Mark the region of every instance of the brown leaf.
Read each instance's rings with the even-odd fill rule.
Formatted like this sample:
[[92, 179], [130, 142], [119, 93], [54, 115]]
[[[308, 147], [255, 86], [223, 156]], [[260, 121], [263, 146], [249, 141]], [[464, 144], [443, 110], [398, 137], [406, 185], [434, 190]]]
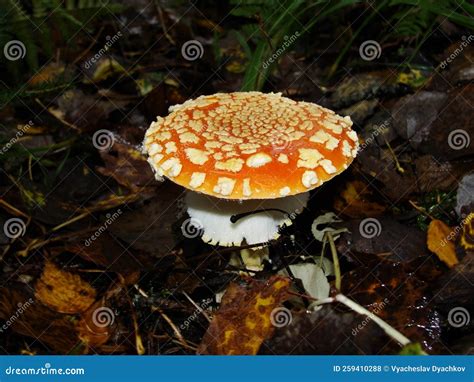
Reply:
[[[392, 217], [388, 216], [380, 216], [376, 218], [359, 219], [347, 221], [342, 225], [349, 229], [349, 233], [344, 233], [341, 238], [337, 243], [338, 250], [346, 256], [352, 257], [358, 264], [361, 260], [359, 254], [366, 254], [383, 256], [386, 259], [397, 261], [406, 262], [420, 256], [430, 256], [426, 246], [426, 236], [424, 232], [417, 228], [406, 225], [399, 222]], [[367, 235], [367, 230], [370, 226], [374, 227], [373, 235]]]
[[378, 203], [370, 200], [373, 198], [371, 190], [367, 184], [361, 181], [348, 181], [344, 186], [344, 188], [334, 203], [334, 207], [336, 211], [347, 216], [354, 218], [372, 216], [380, 215], [381, 213], [385, 211], [386, 207]]
[[120, 184], [132, 191], [138, 192], [144, 187], [152, 187], [156, 186], [155, 177], [145, 157], [136, 149], [128, 145], [119, 143], [115, 143], [110, 151], [101, 151], [101, 157], [105, 163], [105, 167], [98, 167], [97, 171], [103, 175], [112, 177]]
[[257, 281], [252, 281], [250, 285], [245, 286], [234, 283], [230, 284], [222, 300], [221, 306], [210, 325], [198, 349], [198, 354], [213, 354], [234, 355], [238, 354], [253, 355], [257, 353], [263, 341], [271, 336], [274, 329], [272, 322], [272, 313], [286, 298], [290, 284], [289, 280], [278, 276], [274, 276], [265, 282]]
[[78, 324], [77, 327], [78, 336], [83, 342], [92, 347], [98, 347], [106, 343], [116, 328], [115, 321], [115, 311], [104, 305], [104, 301], [99, 301], [92, 305], [81, 315], [81, 319]]
[[[343, 293], [369, 310], [375, 313], [393, 327], [415, 342], [420, 342], [425, 350], [430, 352], [440, 347], [440, 319], [434, 308], [431, 297], [431, 282], [439, 278], [441, 272], [437, 269], [436, 265], [425, 258], [421, 257], [408, 263], [400, 263], [388, 261], [375, 261], [369, 265], [361, 267], [345, 275], [342, 280]], [[392, 353], [400, 351], [398, 345], [391, 341], [380, 351]], [[360, 316], [361, 323], [365, 317]]]
[[90, 284], [82, 280], [78, 275], [62, 270], [50, 261], [46, 261], [44, 267], [43, 272], [36, 285], [35, 294], [38, 301], [58, 312], [72, 314], [83, 312], [94, 303], [96, 296], [96, 291]]
[[388, 341], [387, 335], [372, 321], [363, 316], [353, 312], [342, 312], [331, 305], [324, 305], [320, 311], [310, 313], [294, 314], [291, 324], [276, 329], [274, 335], [262, 344], [259, 354], [272, 355], [276, 354], [281, 355], [289, 354], [294, 355], [337, 354], [341, 355], [348, 354], [377, 354]]
[[451, 268], [459, 262], [456, 255], [454, 242], [450, 240], [450, 237], [455, 235], [451, 228], [446, 225], [446, 224], [439, 220], [432, 220], [428, 227], [427, 238], [427, 243], [429, 250], [435, 254], [442, 261]]
[[75, 322], [72, 316], [61, 314], [39, 304], [26, 293], [1, 287], [0, 292], [0, 319], [6, 323], [10, 323], [6, 330], [2, 329], [2, 340], [7, 341], [8, 335], [8, 331], [12, 331], [21, 335], [33, 338], [37, 343], [50, 348], [56, 353], [63, 354], [77, 353], [81, 352], [80, 341], [75, 332]]

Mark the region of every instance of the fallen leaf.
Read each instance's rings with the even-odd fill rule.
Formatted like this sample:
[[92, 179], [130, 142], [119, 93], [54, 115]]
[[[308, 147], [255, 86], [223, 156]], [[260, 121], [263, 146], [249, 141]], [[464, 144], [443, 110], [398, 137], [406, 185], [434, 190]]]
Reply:
[[[74, 317], [56, 312], [41, 304], [38, 304], [29, 294], [7, 288], [0, 288], [0, 318], [5, 324], [9, 322], [11, 325], [5, 330], [1, 328], [2, 343], [8, 343], [10, 335], [13, 333], [32, 338], [36, 342], [50, 349], [56, 354], [61, 354], [82, 353], [81, 343], [76, 334]], [[16, 339], [12, 342], [21, 342]]]
[[289, 267], [295, 278], [300, 279], [305, 290], [310, 296], [316, 299], [320, 300], [329, 297], [330, 287], [329, 283], [326, 277], [322, 268], [317, 265], [313, 263], [302, 263], [300, 264], [293, 264], [289, 266]]
[[435, 254], [442, 261], [451, 268], [459, 262], [456, 255], [454, 242], [449, 238], [454, 235], [453, 230], [440, 220], [432, 220], [428, 228], [427, 237], [427, 241], [428, 249]]
[[257, 353], [263, 341], [273, 333], [274, 327], [272, 323], [280, 305], [287, 297], [290, 284], [289, 279], [274, 276], [265, 282], [253, 281], [247, 286], [234, 283], [230, 284], [222, 299], [221, 306], [214, 317], [198, 349], [198, 354], [244, 355], [253, 355]]
[[145, 157], [136, 149], [128, 145], [120, 143], [115, 143], [110, 151], [104, 150], [100, 152], [102, 158], [105, 163], [105, 167], [98, 167], [97, 171], [103, 175], [112, 177], [120, 184], [134, 192], [140, 191], [145, 187], [155, 187], [157, 183], [150, 166]]
[[48, 82], [52, 82], [59, 76], [64, 73], [65, 69], [64, 64], [55, 62], [52, 62], [45, 66], [44, 66], [37, 72], [28, 80], [28, 84], [34, 86], [40, 85]]
[[[360, 267], [344, 275], [342, 279], [342, 290], [344, 294], [377, 315], [412, 341], [420, 343], [427, 352], [439, 351], [442, 346], [440, 342], [440, 318], [434, 307], [431, 297], [431, 283], [439, 278], [441, 272], [437, 269], [436, 264], [425, 258], [421, 257], [408, 263], [403, 263], [388, 261], [375, 261], [368, 265]], [[383, 349], [384, 353], [393, 353], [399, 351], [399, 345], [392, 341], [387, 340], [386, 345]], [[360, 320], [363, 324], [364, 317], [360, 315]]]
[[283, 355], [287, 354], [296, 355], [337, 354], [341, 355], [378, 354], [387, 342], [389, 337], [371, 320], [366, 317], [353, 312], [342, 312], [330, 305], [323, 305], [321, 309], [310, 314], [305, 313], [294, 315], [292, 324], [275, 329], [275, 334], [262, 344], [259, 354], [272, 355]]
[[338, 251], [345, 255], [357, 257], [358, 254], [382, 255], [384, 258], [396, 261], [406, 262], [420, 256], [428, 256], [429, 252], [426, 246], [426, 236], [424, 232], [417, 228], [406, 225], [399, 222], [393, 218], [388, 216], [382, 216], [348, 221], [343, 223], [345, 227], [349, 230], [349, 233], [343, 233], [337, 244]]
[[89, 307], [86, 311], [82, 313], [81, 318], [77, 325], [77, 330], [79, 338], [90, 347], [98, 347], [106, 343], [115, 329], [115, 321], [116, 313], [110, 308], [104, 305], [104, 301], [99, 301]]
[[379, 215], [385, 211], [386, 207], [374, 201], [370, 201], [373, 197], [371, 190], [367, 184], [361, 181], [352, 181], [345, 184], [344, 188], [334, 202], [334, 209], [341, 214], [354, 218]]
[[474, 212], [471, 212], [463, 221], [462, 230], [459, 241], [460, 246], [466, 251], [474, 251]]
[[44, 267], [43, 272], [36, 285], [35, 292], [35, 297], [43, 304], [58, 312], [72, 314], [83, 312], [94, 303], [96, 296], [96, 291], [90, 284], [81, 279], [78, 275], [62, 270], [50, 261], [46, 261]]

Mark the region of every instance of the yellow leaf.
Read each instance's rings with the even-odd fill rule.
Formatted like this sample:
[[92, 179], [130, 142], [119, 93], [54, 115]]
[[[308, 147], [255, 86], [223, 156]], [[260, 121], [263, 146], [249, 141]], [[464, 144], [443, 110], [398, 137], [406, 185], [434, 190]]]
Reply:
[[440, 220], [432, 220], [428, 228], [427, 239], [427, 245], [430, 251], [437, 255], [438, 258], [451, 268], [459, 262], [457, 258], [455, 250], [455, 246], [451, 238], [453, 236], [452, 229]]
[[251, 284], [247, 286], [234, 283], [230, 284], [222, 300], [221, 306], [208, 328], [198, 349], [198, 353], [205, 354], [239, 355], [237, 354], [253, 355], [257, 353], [263, 341], [272, 335], [274, 328], [275, 316], [279, 311], [279, 307], [286, 298], [290, 283], [289, 279], [274, 276], [265, 282], [252, 280]]
[[96, 291], [90, 284], [82, 280], [79, 276], [61, 269], [57, 267], [54, 263], [46, 260], [43, 272], [36, 285], [35, 294], [36, 298], [43, 304], [56, 311], [62, 313], [74, 314], [83, 312], [94, 303], [96, 296]]
[[461, 232], [460, 240], [460, 244], [464, 250], [468, 251], [469, 250], [474, 250], [474, 212], [471, 212], [463, 221], [462, 234]]

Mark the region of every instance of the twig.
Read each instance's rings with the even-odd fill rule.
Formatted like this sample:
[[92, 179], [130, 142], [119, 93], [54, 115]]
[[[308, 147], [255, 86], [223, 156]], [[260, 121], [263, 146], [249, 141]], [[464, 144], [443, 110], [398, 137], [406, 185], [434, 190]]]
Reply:
[[161, 7], [162, 6], [157, 3], [159, 2], [155, 0], [154, 3], [156, 9], [158, 13], [163, 33], [166, 38], [172, 45], [176, 45], [176, 43], [173, 38], [169, 35], [166, 25], [163, 15], [163, 11]]
[[77, 131], [81, 132], [81, 131], [78, 127], [71, 123], [70, 123], [64, 119], [56, 113], [49, 109], [37, 98], [35, 98], [35, 100], [42, 108], [59, 121], [65, 125]]
[[90, 214], [87, 212], [84, 213], [80, 214], [73, 218], [58, 225], [52, 228], [52, 232], [56, 231], [66, 226], [84, 218]]
[[411, 340], [406, 337], [405, 336], [376, 315], [354, 301], [342, 294], [337, 294], [334, 299], [339, 302], [345, 305], [354, 311], [360, 314], [366, 315], [385, 331], [385, 333], [401, 344], [403, 347], [411, 343]]
[[417, 211], [426, 216], [432, 220], [437, 220], [434, 217], [427, 212], [426, 211], [425, 209], [419, 206], [414, 202], [410, 200], [409, 201], [409, 202]]
[[29, 216], [15, 207], [10, 204], [6, 201], [4, 199], [0, 198], [0, 205], [3, 205], [7, 211], [16, 215], [19, 215], [26, 218], [29, 218]]
[[157, 311], [169, 325], [172, 329], [175, 335], [183, 346], [189, 347], [185, 339], [178, 328], [170, 318], [165, 314], [161, 308], [154, 306], [152, 306], [152, 312], [153, 312]]
[[405, 171], [401, 166], [397, 157], [394, 151], [389, 143], [385, 137], [384, 140], [394, 160], [397, 171], [398, 171], [403, 174]]
[[208, 321], [209, 322], [211, 322], [211, 320], [210, 318], [204, 310], [196, 303], [192, 299], [184, 290], [183, 292], [183, 294], [196, 308]]

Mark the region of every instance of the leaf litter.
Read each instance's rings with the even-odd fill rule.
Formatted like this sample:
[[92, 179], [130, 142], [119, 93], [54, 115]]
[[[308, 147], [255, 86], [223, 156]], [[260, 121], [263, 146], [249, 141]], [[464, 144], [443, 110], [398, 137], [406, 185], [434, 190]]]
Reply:
[[[223, 27], [194, 13], [181, 19], [176, 11], [164, 9], [160, 19], [162, 45], [148, 49], [156, 38], [156, 15], [149, 10], [141, 14], [132, 8], [122, 16], [134, 23], [135, 32], [123, 39], [116, 55], [106, 55], [87, 70], [78, 62], [91, 57], [91, 41], [83, 41], [32, 77], [28, 85], [34, 96], [3, 108], [0, 114], [7, 127], [0, 135], [2, 141], [16, 140], [2, 158], [0, 223], [19, 218], [22, 234], [13, 238], [0, 231], [1, 259], [0, 313], [3, 351], [10, 353], [53, 354], [372, 354], [469, 352], [472, 347], [473, 320], [461, 325], [452, 325], [452, 310], [462, 308], [472, 317], [474, 230], [472, 188], [473, 144], [450, 139], [453, 125], [473, 138], [472, 109], [472, 47], [465, 48], [445, 70], [376, 69], [366, 62], [337, 73], [334, 81], [325, 84], [325, 69], [334, 59], [329, 52], [317, 66], [298, 46], [278, 61], [279, 70], [271, 72], [265, 91], [281, 91], [295, 99], [320, 103], [353, 118], [362, 146], [355, 162], [346, 172], [314, 192], [307, 209], [256, 257], [253, 248], [212, 248], [198, 238], [183, 237], [182, 189], [167, 181], [158, 183], [140, 148], [146, 128], [158, 116], [166, 115], [168, 107], [198, 94], [239, 90], [249, 59], [232, 30], [235, 17]], [[196, 37], [205, 44], [203, 57], [192, 64], [180, 55], [180, 45]], [[105, 129], [111, 133], [112, 144], [106, 148], [94, 144], [94, 134]], [[37, 90], [64, 77], [70, 82], [58, 92]], [[447, 57], [456, 47], [450, 45], [433, 60]], [[217, 56], [213, 57], [209, 43], [215, 34]], [[376, 231], [365, 232], [361, 227], [370, 220]], [[349, 306], [341, 301], [341, 295], [350, 300]], [[133, 64], [140, 53], [144, 55], [138, 64]], [[109, 33], [99, 29], [99, 39]], [[308, 75], [297, 76], [303, 67]]]

